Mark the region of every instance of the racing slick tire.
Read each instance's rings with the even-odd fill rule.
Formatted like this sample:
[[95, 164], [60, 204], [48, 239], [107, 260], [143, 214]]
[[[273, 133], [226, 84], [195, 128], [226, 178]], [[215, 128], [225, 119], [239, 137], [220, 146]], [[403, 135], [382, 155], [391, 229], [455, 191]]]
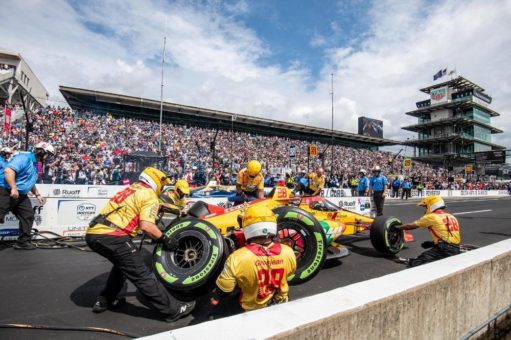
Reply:
[[173, 222], [164, 232], [168, 237], [176, 238], [179, 247], [174, 251], [170, 251], [161, 244], [156, 245], [153, 254], [153, 267], [155, 274], [166, 287], [180, 296], [187, 296], [191, 297], [201, 295], [209, 291], [223, 268], [224, 263], [228, 255], [228, 250], [220, 231], [209, 222], [193, 218], [186, 218]]
[[327, 253], [327, 248], [325, 235], [322, 227], [315, 217], [309, 213], [299, 208], [295, 207], [283, 206], [285, 207], [279, 207], [273, 210], [277, 216], [278, 233], [278, 237], [281, 243], [286, 244], [293, 249], [297, 258], [297, 268], [295, 273], [288, 278], [289, 284], [297, 284], [302, 283], [311, 279], [320, 271], [325, 261]]
[[373, 247], [378, 251], [386, 255], [394, 255], [401, 251], [404, 245], [405, 241], [404, 231], [392, 227], [403, 223], [396, 217], [378, 216], [373, 222], [370, 228], [370, 237]]

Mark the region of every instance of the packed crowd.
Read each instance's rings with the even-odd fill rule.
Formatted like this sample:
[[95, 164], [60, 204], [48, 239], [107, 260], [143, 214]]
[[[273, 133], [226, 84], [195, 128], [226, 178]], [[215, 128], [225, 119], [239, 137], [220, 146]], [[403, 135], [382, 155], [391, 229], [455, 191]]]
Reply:
[[[75, 112], [68, 108], [49, 107], [32, 113], [33, 130], [30, 134], [29, 145], [48, 140], [54, 145], [57, 156], [42, 170], [41, 181], [45, 183], [88, 184], [121, 184], [123, 179], [131, 172], [135, 172], [133, 163], [123, 163], [123, 156], [135, 151], [159, 152], [159, 125], [154, 122], [127, 118], [116, 118], [110, 115], [102, 115], [91, 112]], [[258, 159], [262, 161], [266, 185], [270, 185], [278, 178], [295, 177], [306, 171], [308, 167], [307, 147], [311, 142], [278, 137], [227, 131], [219, 131], [215, 142], [215, 165], [212, 161], [213, 154], [211, 147], [216, 131], [196, 127], [168, 124], [163, 124], [162, 135], [162, 153], [168, 157], [162, 167], [173, 179], [184, 178], [192, 184], [201, 185], [212, 179], [225, 184], [232, 183], [238, 171], [251, 159]], [[403, 176], [402, 157], [389, 152], [334, 146], [333, 172], [329, 171], [331, 167], [331, 150], [327, 150], [324, 160], [320, 157], [311, 160], [310, 167], [324, 166], [327, 176], [327, 187], [350, 187], [350, 181], [357, 176], [360, 169], [369, 169], [378, 164], [388, 177]], [[450, 185], [443, 169], [435, 169], [424, 163], [414, 161], [409, 176], [436, 187]], [[16, 149], [24, 146], [25, 130], [25, 119], [12, 124], [10, 137], [3, 135], [2, 145]], [[290, 162], [288, 149], [292, 144], [297, 148], [296, 157]], [[328, 149], [328, 145], [313, 141], [321, 152]]]

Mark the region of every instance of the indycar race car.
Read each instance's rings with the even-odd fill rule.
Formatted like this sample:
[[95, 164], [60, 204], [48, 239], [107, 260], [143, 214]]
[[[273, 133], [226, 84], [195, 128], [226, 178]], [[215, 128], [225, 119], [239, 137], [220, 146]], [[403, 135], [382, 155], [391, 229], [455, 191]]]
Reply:
[[396, 255], [402, 248], [405, 241], [409, 241], [405, 233], [391, 227], [402, 223], [398, 218], [381, 216], [374, 219], [342, 209], [320, 196], [310, 197], [292, 197], [290, 189], [284, 187], [276, 187], [270, 194], [269, 198], [256, 200], [227, 209], [200, 201], [191, 206], [185, 218], [178, 217], [172, 221], [165, 219], [165, 212], [172, 212], [172, 208], [166, 210], [166, 204], [161, 205], [160, 226], [168, 237], [174, 238], [179, 242], [176, 251], [167, 250], [161, 243], [156, 246], [153, 255], [153, 262], [156, 275], [167, 287], [184, 296], [197, 296], [207, 292], [211, 288], [222, 269], [227, 256], [236, 249], [245, 245], [245, 239], [240, 223], [244, 212], [248, 206], [259, 204], [264, 205], [273, 210], [277, 216], [278, 236], [279, 241], [288, 245], [294, 250], [297, 258], [297, 271], [288, 279], [291, 284], [297, 284], [312, 279], [319, 271], [327, 258], [336, 258], [348, 255], [348, 250], [336, 242], [343, 236], [356, 234], [368, 230], [373, 247], [384, 255]]

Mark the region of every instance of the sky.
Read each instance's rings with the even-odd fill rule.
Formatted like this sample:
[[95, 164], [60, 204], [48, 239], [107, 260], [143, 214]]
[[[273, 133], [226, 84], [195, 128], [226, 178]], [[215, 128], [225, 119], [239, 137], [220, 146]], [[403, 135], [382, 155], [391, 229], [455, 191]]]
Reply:
[[[491, 122], [505, 133], [493, 135], [493, 142], [511, 148], [511, 0], [432, 0], [428, 1], [292, 0], [191, 0], [187, 1], [153, 0], [51, 0], [3, 0], [0, 15], [0, 48], [19, 52], [49, 91], [52, 103], [65, 105], [58, 89], [59, 84], [156, 99], [160, 98], [161, 64], [164, 36], [166, 36], [166, 62], [164, 66], [164, 101], [327, 128], [331, 129], [332, 91], [333, 74], [334, 129], [357, 133], [358, 117], [365, 116], [383, 120], [384, 137], [400, 141], [417, 136], [400, 128], [415, 123], [417, 119], [404, 114], [415, 109], [415, 102], [429, 98], [418, 89], [435, 83], [432, 77], [439, 69], [447, 68], [485, 88], [493, 98], [492, 108], [502, 114]], [[435, 82], [450, 79], [446, 76]]]

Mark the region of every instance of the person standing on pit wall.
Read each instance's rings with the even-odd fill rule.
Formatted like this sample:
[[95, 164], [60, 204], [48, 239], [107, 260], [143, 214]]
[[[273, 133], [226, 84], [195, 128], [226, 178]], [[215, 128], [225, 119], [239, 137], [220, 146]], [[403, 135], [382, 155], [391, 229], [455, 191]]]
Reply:
[[420, 179], [416, 187], [417, 189], [418, 197], [423, 197], [424, 193], [423, 194], [424, 186], [424, 185], [422, 181]]
[[399, 196], [399, 190], [401, 186], [401, 182], [397, 176], [396, 176], [392, 182], [391, 187], [392, 185], [392, 198], [398, 198]]
[[352, 197], [357, 196], [358, 192], [358, 182], [359, 182], [358, 178], [355, 177], [357, 176], [352, 176], [349, 181], [349, 185], [351, 190], [351, 195], [354, 196]]
[[446, 205], [442, 198], [435, 196], [428, 196], [420, 202], [417, 206], [425, 207], [425, 214], [419, 219], [414, 222], [396, 226], [397, 229], [404, 230], [411, 230], [419, 228], [429, 229], [433, 240], [424, 242], [420, 245], [425, 249], [428, 249], [416, 258], [404, 259], [406, 258], [396, 258], [397, 262], [408, 264], [408, 267], [412, 267], [442, 259], [451, 256], [456, 255], [460, 253], [460, 241], [461, 241], [459, 224], [456, 218], [451, 214], [445, 212]]
[[212, 306], [217, 306], [221, 299], [233, 292], [237, 286], [241, 289], [240, 305], [246, 311], [262, 308], [274, 304], [287, 302], [289, 289], [287, 278], [296, 271], [296, 258], [293, 250], [287, 245], [272, 241], [277, 234], [276, 216], [269, 208], [255, 205], [248, 208], [243, 217], [242, 222], [243, 231], [248, 244], [228, 256], [223, 270], [217, 280], [210, 302]]
[[308, 179], [308, 186], [304, 191], [305, 195], [312, 196], [316, 196], [320, 194], [322, 189], [324, 188], [326, 180], [324, 174], [324, 170], [320, 167], [314, 172], [312, 172], [307, 175]]
[[6, 166], [4, 173], [4, 177], [0, 184], [0, 222], [2, 225], [5, 221], [5, 216], [11, 211], [19, 221], [19, 235], [16, 243], [13, 247], [16, 249], [31, 250], [36, 248], [31, 242], [31, 233], [32, 227], [35, 217], [35, 213], [28, 195], [29, 192], [36, 196], [39, 204], [44, 205], [46, 200], [39, 192], [36, 186], [38, 175], [38, 171], [35, 164], [38, 161], [42, 163], [51, 155], [55, 153], [53, 146], [49, 143], [41, 142], [34, 146], [35, 153], [21, 153], [16, 155], [12, 159]]
[[171, 182], [162, 171], [152, 167], [148, 167], [143, 170], [137, 181], [116, 194], [90, 223], [86, 231], [86, 243], [95, 252], [109, 260], [113, 265], [104, 289], [97, 298], [91, 310], [95, 313], [101, 313], [110, 308], [118, 306], [126, 300], [118, 296], [122, 289], [126, 280], [130, 280], [144, 297], [153, 309], [159, 311], [166, 322], [173, 322], [191, 313], [195, 306], [195, 301], [185, 302], [176, 300], [156, 278], [150, 268], [146, 265], [139, 249], [132, 240], [141, 230], [152, 239], [162, 243], [168, 250], [175, 251], [178, 245], [176, 240], [167, 236], [157, 227], [156, 222], [159, 206], [159, 199], [162, 187]]
[[404, 181], [401, 186], [402, 188], [401, 199], [403, 199], [405, 197], [407, 201], [409, 197], [410, 199], [411, 193], [411, 184], [412, 186], [410, 179], [407, 177], [405, 177]]
[[369, 188], [369, 180], [366, 176], [366, 171], [365, 169], [361, 169], [359, 172], [359, 177], [360, 177], [358, 182], [357, 187], [358, 196], [367, 196], [367, 195]]
[[375, 203], [377, 212], [377, 216], [383, 215], [383, 209], [384, 203], [387, 187], [388, 182], [386, 177], [381, 173], [381, 168], [377, 165], [373, 167], [372, 172], [373, 176], [371, 178], [369, 182], [370, 192], [372, 196]]

